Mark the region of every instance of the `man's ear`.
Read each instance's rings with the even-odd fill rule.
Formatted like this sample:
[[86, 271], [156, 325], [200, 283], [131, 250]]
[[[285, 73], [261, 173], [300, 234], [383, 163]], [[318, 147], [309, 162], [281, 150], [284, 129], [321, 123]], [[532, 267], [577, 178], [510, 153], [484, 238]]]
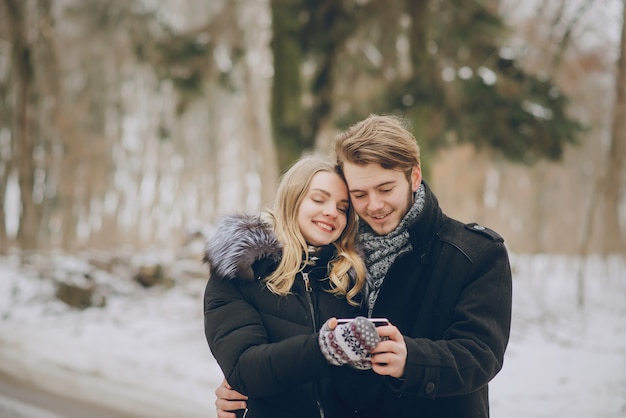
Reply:
[[421, 167], [420, 166], [416, 166], [412, 168], [411, 177], [411, 187], [413, 192], [417, 191], [421, 185], [422, 179]]

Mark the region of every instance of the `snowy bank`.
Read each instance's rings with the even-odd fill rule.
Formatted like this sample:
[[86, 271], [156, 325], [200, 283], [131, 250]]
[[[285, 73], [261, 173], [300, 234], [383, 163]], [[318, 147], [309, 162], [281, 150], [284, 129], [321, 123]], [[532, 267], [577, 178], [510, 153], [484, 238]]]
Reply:
[[[19, 267], [13, 258], [0, 258], [0, 370], [65, 396], [75, 397], [132, 414], [149, 417], [215, 417], [213, 390], [223, 378], [209, 351], [203, 334], [202, 297], [205, 281], [201, 278], [177, 280], [172, 288], [158, 287], [145, 289], [128, 279], [101, 271], [94, 278], [107, 289], [106, 307], [75, 310], [55, 299], [53, 282], [39, 277], [39, 271]], [[616, 418], [626, 416], [626, 263], [623, 258], [591, 259], [583, 263], [575, 258], [538, 255], [512, 257], [514, 276], [513, 328], [503, 370], [491, 384], [492, 418], [514, 417], [537, 418], [560, 416], [571, 418]], [[54, 264], [79, 269], [83, 260], [56, 257]], [[579, 277], [583, 278], [584, 305], [579, 306]]]
[[[200, 280], [181, 281], [170, 289], [161, 288], [145, 289], [129, 281], [101, 273], [97, 280], [107, 282], [109, 289], [106, 308], [91, 308], [81, 311], [72, 309], [54, 298], [54, 286], [50, 281], [38, 278], [36, 274], [16, 267], [14, 263], [2, 260], [0, 267], [0, 370], [17, 378], [31, 382], [58, 394], [108, 406], [126, 413], [152, 417], [215, 417], [213, 391], [222, 379], [221, 372], [212, 358], [203, 334], [202, 295], [205, 282]], [[76, 260], [62, 259], [58, 263], [76, 263]]]

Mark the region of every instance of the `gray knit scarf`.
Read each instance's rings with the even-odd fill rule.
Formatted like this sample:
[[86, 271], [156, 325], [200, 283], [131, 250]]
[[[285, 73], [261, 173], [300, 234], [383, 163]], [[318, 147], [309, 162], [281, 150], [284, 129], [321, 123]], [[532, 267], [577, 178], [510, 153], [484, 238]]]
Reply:
[[409, 240], [409, 232], [408, 228], [415, 220], [421, 212], [424, 206], [425, 200], [425, 191], [423, 183], [415, 194], [415, 200], [412, 206], [394, 231], [382, 236], [375, 233], [367, 223], [361, 221], [359, 225], [359, 239], [361, 247], [364, 252], [368, 275], [369, 292], [368, 301], [368, 316], [371, 316], [376, 299], [388, 269], [398, 256], [411, 250], [412, 246]]

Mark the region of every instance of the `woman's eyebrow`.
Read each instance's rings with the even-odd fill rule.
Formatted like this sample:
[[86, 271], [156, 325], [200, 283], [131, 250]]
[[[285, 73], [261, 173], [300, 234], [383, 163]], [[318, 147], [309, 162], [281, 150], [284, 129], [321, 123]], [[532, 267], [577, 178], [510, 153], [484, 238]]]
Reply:
[[330, 193], [327, 191], [323, 189], [315, 188], [311, 189], [310, 188], [310, 192], [316, 191], [324, 194], [327, 196], [330, 196]]

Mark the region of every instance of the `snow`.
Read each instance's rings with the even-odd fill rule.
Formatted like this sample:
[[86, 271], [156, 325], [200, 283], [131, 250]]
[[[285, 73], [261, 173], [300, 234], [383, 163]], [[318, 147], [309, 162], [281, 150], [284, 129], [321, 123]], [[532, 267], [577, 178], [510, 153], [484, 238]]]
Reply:
[[[201, 276], [176, 280], [172, 287], [143, 288], [121, 275], [97, 271], [92, 278], [106, 290], [106, 307], [75, 310], [54, 298], [54, 287], [51, 280], [40, 278], [41, 270], [19, 266], [15, 258], [0, 258], [0, 371], [37, 384], [57, 393], [116, 408], [123, 412], [149, 417], [215, 417], [213, 391], [223, 378], [203, 338], [202, 297], [205, 281]], [[617, 418], [626, 416], [626, 260], [622, 258], [591, 258], [584, 261], [569, 256], [511, 256], [514, 275], [514, 297], [512, 334], [503, 369], [490, 385], [492, 417], [585, 417]], [[52, 268], [79, 271], [85, 268], [85, 262], [76, 258], [56, 257]], [[0, 396], [0, 407], [18, 408], [16, 401]], [[41, 412], [27, 415], [34, 407], [22, 405], [22, 417], [48, 416]], [[584, 278], [584, 304], [579, 306], [579, 278]]]
[[[0, 259], [0, 370], [66, 396], [77, 397], [95, 403], [107, 402], [112, 407], [128, 413], [154, 417], [215, 417], [213, 389], [221, 382], [222, 374], [212, 358], [204, 337], [202, 314], [202, 294], [205, 282], [199, 279], [181, 281], [169, 289], [159, 287], [144, 289], [127, 279], [122, 279], [102, 272], [95, 280], [109, 286], [106, 307], [75, 310], [54, 298], [54, 287], [51, 281], [40, 279], [35, 272], [20, 269], [10, 260]], [[67, 270], [78, 270], [76, 259], [55, 260]]]
[[[593, 258], [584, 262], [574, 258], [538, 255], [512, 258], [514, 277], [514, 295], [512, 332], [503, 369], [491, 384], [490, 398], [494, 417], [580, 417], [617, 418], [626, 416], [626, 261], [622, 258]], [[578, 277], [584, 277], [584, 305], [580, 307], [578, 301]]]

